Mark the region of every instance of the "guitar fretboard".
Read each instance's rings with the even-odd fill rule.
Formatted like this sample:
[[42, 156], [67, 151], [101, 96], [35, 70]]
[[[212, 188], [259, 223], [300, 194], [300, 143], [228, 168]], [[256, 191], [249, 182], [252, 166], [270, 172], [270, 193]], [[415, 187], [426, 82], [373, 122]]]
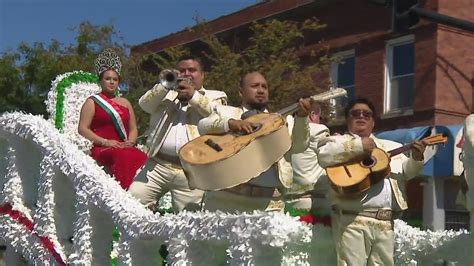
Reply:
[[[430, 146], [438, 144], [442, 144], [447, 142], [447, 138], [445, 135], [441, 134], [435, 134], [437, 135], [430, 136], [423, 139], [424, 143], [425, 141], [425, 146]], [[412, 148], [414, 143], [410, 143], [398, 148], [392, 150], [387, 153], [392, 157], [411, 149]]]
[[412, 143], [405, 145], [396, 149], [389, 151], [388, 154], [389, 154], [391, 158], [392, 157], [409, 150], [413, 147], [413, 143]]
[[[313, 101], [322, 101], [330, 99], [347, 95], [347, 93], [345, 89], [340, 88], [336, 88], [310, 97]], [[293, 113], [298, 110], [298, 102], [293, 104], [278, 111], [276, 112], [279, 114], [283, 116], [285, 116]]]

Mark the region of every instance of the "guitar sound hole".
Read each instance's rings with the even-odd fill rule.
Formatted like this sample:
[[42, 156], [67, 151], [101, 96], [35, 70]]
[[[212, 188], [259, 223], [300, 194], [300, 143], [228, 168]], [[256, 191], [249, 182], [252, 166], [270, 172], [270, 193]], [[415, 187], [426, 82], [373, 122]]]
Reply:
[[368, 157], [361, 161], [361, 165], [364, 167], [368, 167], [367, 168], [374, 166], [376, 161], [371, 157]]
[[262, 128], [263, 124], [261, 123], [253, 123], [252, 125], [252, 129], [254, 132], [260, 130]]

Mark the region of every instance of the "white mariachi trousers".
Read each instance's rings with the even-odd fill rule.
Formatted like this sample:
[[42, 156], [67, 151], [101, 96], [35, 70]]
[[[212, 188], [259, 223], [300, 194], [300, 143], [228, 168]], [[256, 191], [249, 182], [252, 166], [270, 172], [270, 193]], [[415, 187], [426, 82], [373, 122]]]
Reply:
[[182, 168], [176, 166], [170, 163], [161, 160], [153, 159], [148, 159], [146, 165], [136, 177], [129, 189], [130, 193], [139, 199], [142, 204], [146, 205], [155, 203], [166, 193], [170, 190], [172, 198], [172, 206], [175, 213], [176, 213], [184, 209], [189, 210], [200, 210], [204, 191], [196, 189], [190, 190], [187, 179]]

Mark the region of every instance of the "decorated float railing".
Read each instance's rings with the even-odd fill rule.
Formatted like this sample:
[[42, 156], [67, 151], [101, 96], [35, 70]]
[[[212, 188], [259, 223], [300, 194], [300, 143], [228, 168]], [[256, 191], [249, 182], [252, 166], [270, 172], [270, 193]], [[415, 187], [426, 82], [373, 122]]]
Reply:
[[[281, 213], [268, 213], [258, 212], [238, 215], [204, 212], [184, 212], [177, 214], [154, 214], [142, 206], [84, 152], [85, 148], [76, 138], [73, 131], [76, 120], [71, 118], [87, 96], [74, 98], [72, 105], [79, 105], [73, 108], [64, 103], [63, 122], [68, 121], [62, 129], [58, 130], [53, 123], [38, 116], [16, 112], [1, 114], [0, 122], [0, 237], [7, 246], [7, 265], [15, 265], [23, 261], [43, 265], [107, 265], [114, 256], [120, 265], [159, 265], [162, 261], [159, 251], [161, 245], [165, 244], [168, 250], [167, 263], [174, 265], [216, 265], [225, 260], [232, 265], [333, 265], [335, 260], [330, 228], [319, 224], [312, 225], [301, 222], [297, 218]], [[462, 265], [470, 264], [472, 245], [467, 231], [423, 231], [409, 226], [398, 219], [395, 223], [396, 241], [396, 263], [402, 265], [431, 264], [438, 260], [455, 261]], [[80, 84], [78, 75], [76, 81], [68, 83], [65, 99], [76, 94], [72, 90], [76, 87], [82, 95], [87, 84], [92, 91], [98, 89], [89, 83]], [[65, 75], [53, 82], [53, 96], [58, 94], [55, 88], [72, 75]], [[114, 226], [119, 231], [120, 239], [112, 244], [112, 234]], [[61, 105], [48, 101], [48, 107]]]

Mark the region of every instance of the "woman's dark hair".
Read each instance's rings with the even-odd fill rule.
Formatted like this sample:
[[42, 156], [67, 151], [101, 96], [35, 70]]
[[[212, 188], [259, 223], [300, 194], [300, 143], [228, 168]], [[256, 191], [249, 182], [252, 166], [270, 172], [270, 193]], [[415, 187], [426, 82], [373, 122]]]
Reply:
[[375, 106], [366, 98], [358, 98], [354, 100], [353, 100], [346, 106], [344, 111], [345, 117], [346, 118], [348, 118], [350, 110], [357, 104], [363, 104], [367, 105], [372, 112], [374, 118], [376, 117], [376, 113]]

